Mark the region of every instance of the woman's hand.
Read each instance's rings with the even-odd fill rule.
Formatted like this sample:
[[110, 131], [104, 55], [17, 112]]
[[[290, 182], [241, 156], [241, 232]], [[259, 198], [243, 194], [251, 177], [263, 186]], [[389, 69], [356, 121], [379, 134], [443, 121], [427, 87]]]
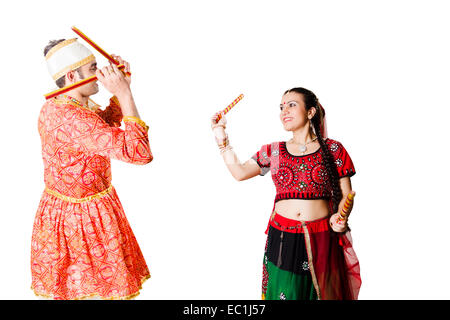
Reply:
[[[224, 129], [226, 128], [226, 124], [227, 122], [224, 114], [222, 113], [224, 112], [218, 112], [214, 114], [211, 119], [211, 126], [213, 130], [218, 127], [223, 127]], [[217, 119], [219, 115], [221, 115], [221, 119], [217, 121]]]
[[[330, 225], [335, 232], [343, 232], [347, 229], [348, 225], [348, 219], [351, 212], [353, 208], [353, 200], [347, 203], [347, 198], [348, 194], [355, 196], [355, 191], [351, 190], [350, 180], [348, 177], [344, 178], [349, 180], [345, 183], [345, 181], [341, 181], [341, 188], [347, 192], [343, 194], [347, 195], [341, 201], [339, 205], [339, 212], [334, 214], [330, 218]], [[342, 187], [343, 183], [345, 187]], [[341, 210], [343, 213], [341, 216]]]
[[[225, 130], [227, 121], [223, 113], [221, 112], [217, 112], [212, 116], [211, 121], [211, 127], [217, 139], [224, 139], [226, 136]], [[217, 121], [217, 116], [218, 118], [219, 114], [221, 114], [221, 119]]]
[[330, 225], [333, 231], [336, 232], [340, 233], [346, 231], [348, 226], [347, 224], [348, 218], [348, 217], [343, 218], [345, 219], [339, 219], [340, 215], [340, 213], [334, 213], [330, 218]]

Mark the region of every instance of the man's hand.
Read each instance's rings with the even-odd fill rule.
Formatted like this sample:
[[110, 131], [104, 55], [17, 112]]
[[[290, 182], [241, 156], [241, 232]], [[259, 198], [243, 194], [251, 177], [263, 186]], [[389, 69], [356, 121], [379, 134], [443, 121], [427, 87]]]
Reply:
[[[123, 64], [125, 67], [123, 70], [123, 71], [125, 74], [126, 80], [127, 78], [128, 83], [131, 83], [131, 76], [126, 75], [127, 72], [131, 73], [130, 68], [130, 64], [126, 61], [121, 58], [121, 56], [118, 56], [113, 54], [111, 55], [117, 62], [118, 60], [119, 64]], [[110, 62], [111, 66], [112, 65], [114, 64]]]
[[130, 87], [131, 78], [125, 75], [126, 72], [130, 72], [130, 68], [129, 63], [124, 60], [119, 56], [111, 55], [117, 61], [125, 66], [123, 72], [117, 68], [117, 66], [113, 63], [109, 66], [105, 67], [100, 70], [97, 70], [96, 74], [98, 79], [107, 90], [118, 98], [121, 110], [124, 117], [128, 116], [140, 118], [140, 117], [135, 104]]
[[130, 79], [125, 76], [122, 71], [119, 70], [116, 65], [110, 65], [112, 66], [107, 66], [103, 68], [96, 71], [96, 75], [98, 79], [107, 90], [114, 95], [119, 98], [131, 95], [130, 84]]

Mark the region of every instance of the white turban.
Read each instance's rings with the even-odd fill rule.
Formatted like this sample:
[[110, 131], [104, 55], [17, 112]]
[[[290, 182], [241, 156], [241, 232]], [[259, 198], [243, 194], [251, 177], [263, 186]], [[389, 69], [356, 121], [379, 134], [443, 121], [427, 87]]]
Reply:
[[95, 57], [88, 48], [76, 41], [78, 39], [75, 38], [71, 39], [65, 40], [52, 47], [45, 56], [47, 63], [47, 65], [50, 75], [56, 80], [63, 76], [68, 72], [76, 69], [86, 64], [95, 60]]

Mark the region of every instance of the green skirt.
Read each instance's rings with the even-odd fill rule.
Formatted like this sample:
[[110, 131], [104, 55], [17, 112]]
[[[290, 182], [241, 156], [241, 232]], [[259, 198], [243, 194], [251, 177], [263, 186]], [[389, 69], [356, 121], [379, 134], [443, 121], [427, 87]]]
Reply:
[[311, 221], [299, 221], [290, 219], [274, 214], [269, 223], [263, 266], [262, 298], [268, 300], [301, 300], [356, 299], [359, 291], [360, 282], [359, 271], [359, 263], [354, 254], [353, 264], [349, 268], [348, 261], [344, 254], [344, 248], [351, 249], [351, 242], [345, 242], [344, 234], [337, 234], [330, 229], [327, 218]]

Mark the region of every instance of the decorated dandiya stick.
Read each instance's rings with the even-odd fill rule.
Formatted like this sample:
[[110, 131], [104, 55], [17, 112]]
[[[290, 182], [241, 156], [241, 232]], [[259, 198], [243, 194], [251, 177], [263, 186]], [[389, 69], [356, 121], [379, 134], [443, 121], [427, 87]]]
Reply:
[[[73, 26], [72, 30], [88, 43], [101, 54], [112, 63], [116, 65], [120, 71], [126, 67], [122, 64], [121, 64], [105, 51], [100, 47], [93, 41], [77, 28]], [[97, 80], [97, 76], [92, 76], [65, 87], [56, 90], [44, 95], [47, 100], [64, 93], [79, 87], [86, 84]], [[125, 72], [129, 77], [131, 74], [130, 72]]]
[[[94, 76], [89, 77], [74, 83], [70, 85], [53, 91], [49, 93], [44, 95], [46, 100], [47, 100], [59, 95], [74, 89], [86, 84], [97, 80], [97, 78], [94, 74]], [[118, 66], [118, 70], [122, 70], [126, 67], [122, 64]]]
[[223, 110], [222, 109], [221, 113], [217, 116], [216, 121], [219, 121], [222, 117], [222, 113], [223, 115], [229, 112], [244, 96], [243, 94], [240, 94], [236, 99]]
[[340, 212], [340, 216], [338, 217], [337, 222], [344, 220], [348, 216], [349, 212], [349, 210], [353, 204], [355, 194], [351, 192], [351, 193], [348, 194], [346, 200], [342, 209]]
[[[72, 30], [84, 40], [88, 43], [108, 60], [116, 65], [119, 65], [119, 62], [116, 60], [110, 55], [100, 47], [93, 41], [77, 28], [74, 26], [73, 25]], [[127, 75], [131, 75], [131, 73], [127, 72]]]

